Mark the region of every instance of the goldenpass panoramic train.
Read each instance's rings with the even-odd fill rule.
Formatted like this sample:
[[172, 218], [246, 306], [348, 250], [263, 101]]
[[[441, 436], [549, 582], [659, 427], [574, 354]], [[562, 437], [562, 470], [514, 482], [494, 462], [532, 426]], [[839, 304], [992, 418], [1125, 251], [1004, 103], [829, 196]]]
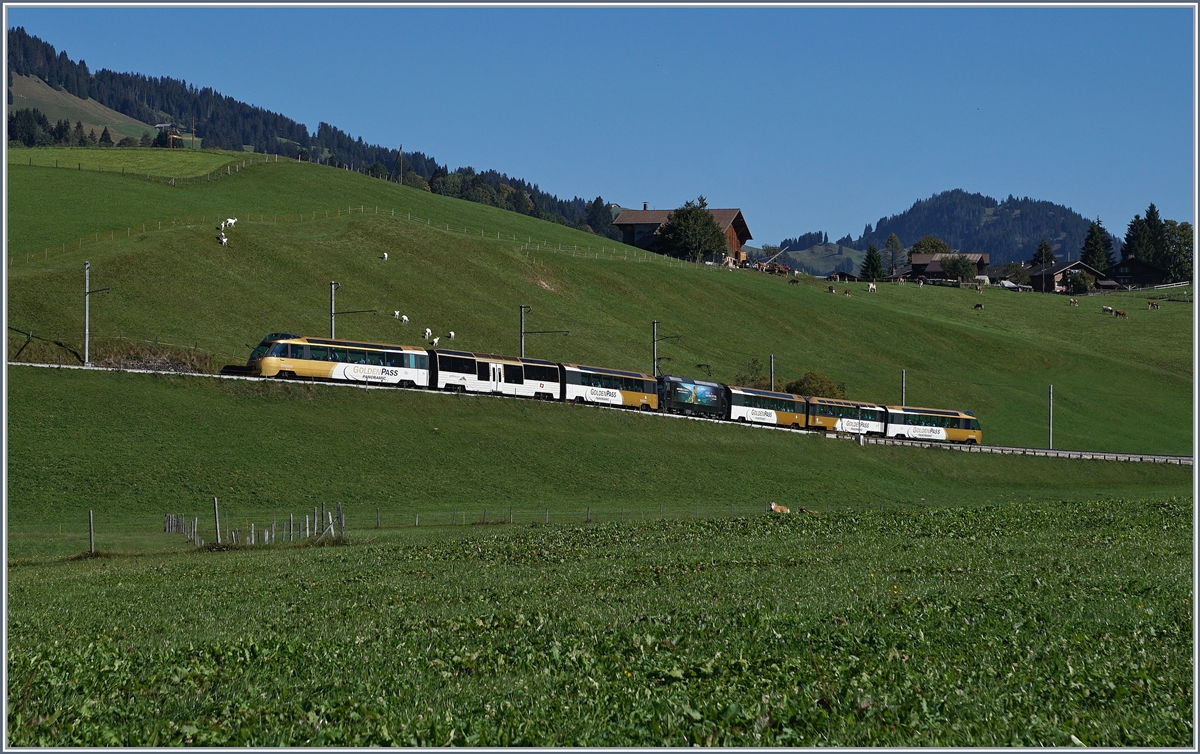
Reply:
[[253, 376], [359, 383], [501, 395], [612, 406], [801, 429], [975, 444], [982, 444], [982, 433], [975, 415], [965, 411], [883, 405], [762, 390], [670, 375], [657, 378], [648, 374], [609, 368], [483, 353], [307, 337], [274, 332], [264, 337], [248, 359], [246, 371]]

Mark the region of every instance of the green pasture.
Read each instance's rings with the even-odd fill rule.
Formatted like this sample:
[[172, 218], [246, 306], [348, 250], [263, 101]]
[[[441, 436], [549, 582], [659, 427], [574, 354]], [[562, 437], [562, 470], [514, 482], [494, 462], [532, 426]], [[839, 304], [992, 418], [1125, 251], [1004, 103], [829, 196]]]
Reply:
[[[857, 284], [849, 297], [828, 294], [824, 283], [809, 279], [797, 286], [762, 274], [675, 263], [576, 230], [322, 166], [274, 161], [254, 164], [222, 180], [171, 186], [115, 174], [10, 166], [9, 325], [82, 351], [82, 261], [92, 261], [92, 287], [113, 289], [92, 299], [92, 348], [101, 356], [116, 338], [199, 348], [219, 363], [240, 363], [266, 331], [328, 334], [329, 280], [339, 281], [338, 310], [377, 309], [381, 314], [339, 317], [339, 336], [417, 345], [426, 325], [444, 338], [453, 329], [456, 348], [505, 353], [518, 351], [518, 305], [532, 305], [526, 325], [529, 330], [570, 330], [570, 335], [530, 335], [528, 355], [651, 371], [651, 320], [659, 319], [659, 334], [683, 336], [660, 344], [664, 371], [692, 376], [729, 381], [753, 358], [766, 365], [774, 353], [779, 385], [813, 368], [846, 383], [851, 398], [899, 403], [901, 370], [907, 370], [908, 404], [964, 408], [978, 414], [988, 443], [1039, 447], [1047, 441], [1048, 386], [1055, 386], [1055, 447], [1176, 454], [1192, 453], [1191, 291], [1175, 291], [1159, 312], [1145, 309], [1147, 293], [1087, 298], [1081, 308], [1068, 307], [1064, 296], [891, 285], [869, 295]], [[69, 352], [36, 339], [22, 353], [21, 359], [73, 361]], [[215, 243], [215, 221], [238, 216], [228, 248]], [[1101, 315], [1104, 303], [1131, 311], [1128, 321]], [[10, 359], [26, 340], [10, 330]], [[398, 309], [412, 320], [407, 329], [389, 315]]]
[[[1194, 746], [1192, 534], [1190, 498], [1018, 502], [945, 508], [836, 509], [805, 515], [430, 529], [355, 534], [347, 547], [293, 546], [10, 564], [8, 574], [8, 744], [12, 746], [315, 745], [857, 746], [1184, 747]], [[287, 473], [268, 478], [272, 486], [304, 478]], [[178, 546], [179, 536], [158, 535], [165, 545]]]
[[1190, 493], [1191, 467], [1035, 458], [857, 444], [814, 435], [537, 401], [334, 386], [317, 386], [10, 366], [9, 371], [9, 556], [18, 559], [70, 556], [87, 548], [87, 510], [95, 510], [98, 550], [140, 553], [163, 545], [158, 535], [166, 512], [198, 517], [206, 540], [213, 542], [212, 498], [217, 496], [232, 528], [262, 527], [342, 502], [351, 531], [375, 530], [377, 510], [387, 530], [434, 526], [499, 521], [569, 523], [592, 521], [631, 521], [756, 515], [770, 502], [822, 511], [998, 505], [1010, 501], [1058, 501], [1130, 496], [1185, 496]]
[[53, 168], [81, 173], [125, 173], [125, 178], [150, 175], [154, 178], [199, 178], [232, 165], [255, 159], [261, 164], [265, 156], [217, 150], [140, 148], [48, 147], [44, 148], [9, 148], [7, 156], [9, 169], [13, 170], [19, 166]]

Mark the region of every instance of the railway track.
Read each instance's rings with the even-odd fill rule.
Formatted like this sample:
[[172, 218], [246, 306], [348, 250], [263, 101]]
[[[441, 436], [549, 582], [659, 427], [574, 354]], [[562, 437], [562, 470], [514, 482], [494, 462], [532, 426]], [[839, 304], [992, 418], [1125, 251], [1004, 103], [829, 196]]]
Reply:
[[[1194, 457], [1187, 456], [1129, 453], [984, 445], [972, 445], [864, 436], [847, 433], [828, 433], [826, 438], [856, 442], [862, 445], [887, 445], [917, 447], [959, 452], [1030, 456], [1079, 460], [1090, 460], [1194, 466]], [[24, 367], [136, 373], [218, 379], [279, 382], [312, 385], [310, 380], [281, 380], [277, 378], [263, 378], [232, 374], [210, 374], [71, 365], [63, 365], [9, 362], [8, 367]], [[427, 390], [378, 385], [324, 382], [320, 384], [363, 390], [410, 390], [420, 393], [451, 396], [456, 394]], [[740, 423], [738, 425], [761, 429], [812, 434], [823, 433], [757, 424]], [[690, 417], [646, 411], [645, 415], [728, 423], [701, 417]], [[628, 410], [596, 404], [587, 404], [592, 407], [613, 410]]]

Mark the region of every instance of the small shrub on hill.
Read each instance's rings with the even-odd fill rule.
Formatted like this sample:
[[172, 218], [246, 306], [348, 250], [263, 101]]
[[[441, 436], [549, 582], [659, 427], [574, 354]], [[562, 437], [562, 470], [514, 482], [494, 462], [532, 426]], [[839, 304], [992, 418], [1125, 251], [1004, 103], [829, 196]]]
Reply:
[[846, 392], [846, 383], [837, 383], [831, 378], [817, 371], [809, 370], [799, 379], [786, 384], [784, 388], [786, 392], [800, 395], [841, 399], [845, 398]]

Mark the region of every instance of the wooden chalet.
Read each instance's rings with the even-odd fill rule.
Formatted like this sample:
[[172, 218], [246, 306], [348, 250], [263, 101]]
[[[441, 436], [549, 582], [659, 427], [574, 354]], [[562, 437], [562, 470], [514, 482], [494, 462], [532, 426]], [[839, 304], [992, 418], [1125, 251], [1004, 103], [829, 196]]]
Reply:
[[1136, 258], [1130, 257], [1107, 269], [1103, 272], [1103, 276], [1111, 279], [1118, 285], [1125, 287], [1145, 287], [1161, 285], [1167, 282], [1167, 272]]
[[1063, 293], [1067, 291], [1066, 276], [1076, 272], [1085, 272], [1100, 281], [1106, 277], [1104, 273], [1080, 261], [1061, 261], [1036, 265], [1029, 270], [1030, 282], [1033, 290], [1042, 292]]
[[[923, 276], [928, 279], [939, 278], [948, 278], [942, 267], [941, 260], [961, 255], [958, 251], [950, 253], [917, 253], [912, 255], [911, 263], [912, 277], [916, 278]], [[969, 253], [963, 255], [975, 265], [977, 275], [984, 275], [989, 265], [990, 255], [986, 253]]]
[[[648, 210], [648, 203], [644, 203], [643, 210], [623, 210], [612, 223], [621, 231], [623, 243], [656, 252], [660, 251], [658, 231], [674, 210]], [[740, 209], [708, 209], [727, 240], [727, 256], [738, 262], [746, 261], [747, 256], [742, 247], [752, 237]], [[710, 260], [718, 263], [723, 260]]]

